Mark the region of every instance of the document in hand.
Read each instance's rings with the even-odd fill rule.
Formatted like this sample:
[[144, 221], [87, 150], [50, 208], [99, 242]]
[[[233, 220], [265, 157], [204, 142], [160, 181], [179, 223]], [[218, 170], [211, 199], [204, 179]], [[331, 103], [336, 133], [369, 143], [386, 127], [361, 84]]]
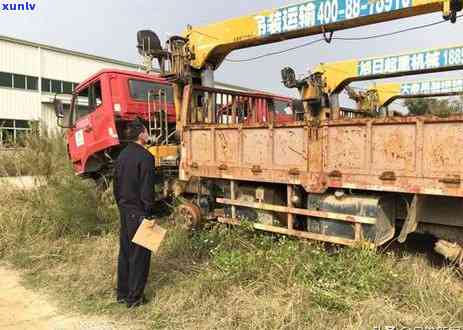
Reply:
[[133, 237], [132, 242], [136, 244], [144, 247], [150, 250], [155, 253], [157, 252], [160, 246], [166, 235], [167, 231], [155, 223], [155, 221], [151, 221], [146, 219], [144, 219], [142, 223]]

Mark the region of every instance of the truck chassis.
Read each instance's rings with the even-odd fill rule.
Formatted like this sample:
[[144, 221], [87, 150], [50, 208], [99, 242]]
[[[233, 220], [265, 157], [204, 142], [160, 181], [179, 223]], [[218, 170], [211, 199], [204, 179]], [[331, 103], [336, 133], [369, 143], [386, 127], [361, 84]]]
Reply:
[[[441, 239], [459, 243], [463, 228], [463, 190], [461, 184], [463, 150], [457, 147], [463, 143], [463, 114], [444, 118], [427, 116], [416, 117], [352, 118], [351, 114], [340, 111], [340, 119], [320, 121], [301, 121], [283, 124], [272, 123], [271, 116], [264, 122], [245, 122], [239, 109], [234, 109], [227, 124], [215, 118], [217, 107], [213, 101], [224, 97], [243, 97], [245, 95], [197, 86], [191, 93], [191, 102], [182, 131], [180, 179], [187, 184], [186, 190], [197, 194], [203, 216], [227, 223], [236, 224], [244, 219], [251, 220], [256, 229], [344, 245], [352, 245], [366, 241], [376, 246], [382, 245], [393, 237], [399, 224], [403, 227], [398, 240], [404, 241], [409, 233], [417, 231], [432, 233]], [[200, 107], [194, 102], [198, 93], [211, 100]], [[257, 103], [250, 95], [249, 105]]]

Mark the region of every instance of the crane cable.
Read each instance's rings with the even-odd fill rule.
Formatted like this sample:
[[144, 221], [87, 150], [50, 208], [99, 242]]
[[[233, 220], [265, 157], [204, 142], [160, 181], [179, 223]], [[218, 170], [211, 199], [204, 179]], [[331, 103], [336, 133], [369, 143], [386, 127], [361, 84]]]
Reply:
[[[332, 37], [331, 40], [352, 41], [356, 41], [372, 39], [381, 38], [395, 35], [403, 33], [422, 29], [438, 25], [447, 22], [447, 20], [441, 20], [426, 24], [403, 29], [391, 32], [380, 34], [373, 35], [369, 36], [353, 37]], [[239, 63], [248, 62], [260, 59], [271, 56], [278, 55], [298, 49], [306, 47], [321, 42], [326, 41], [325, 38], [319, 38], [293, 47], [291, 47], [283, 50], [271, 52], [257, 56], [243, 59], [225, 59], [225, 61], [233, 63]], [[459, 18], [463, 17], [463, 14], [461, 14], [456, 17]]]

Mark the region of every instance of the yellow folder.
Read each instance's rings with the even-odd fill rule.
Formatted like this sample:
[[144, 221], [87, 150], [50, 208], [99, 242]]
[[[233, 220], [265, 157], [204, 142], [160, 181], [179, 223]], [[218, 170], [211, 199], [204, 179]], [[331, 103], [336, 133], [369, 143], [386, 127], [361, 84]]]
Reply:
[[132, 242], [136, 244], [144, 247], [150, 250], [155, 253], [157, 252], [160, 246], [166, 235], [167, 231], [158, 225], [157, 225], [155, 221], [151, 221], [146, 219], [144, 219], [142, 223], [139, 227], [132, 240]]

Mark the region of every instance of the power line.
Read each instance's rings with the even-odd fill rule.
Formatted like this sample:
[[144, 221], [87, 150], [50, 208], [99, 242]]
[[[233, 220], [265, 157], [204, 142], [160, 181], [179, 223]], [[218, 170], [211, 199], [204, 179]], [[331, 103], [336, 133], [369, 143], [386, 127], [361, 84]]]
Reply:
[[[352, 41], [356, 41], [387, 37], [403, 33], [422, 29], [438, 25], [447, 22], [447, 20], [440, 20], [435, 22], [426, 24], [403, 29], [401, 30], [386, 33], [360, 37], [333, 37], [332, 40]], [[248, 62], [260, 59], [271, 56], [278, 55], [298, 49], [306, 47], [326, 40], [323, 38], [319, 38], [306, 43], [279, 51], [275, 51], [257, 56], [243, 59], [225, 59], [225, 61], [233, 63], [237, 63]], [[457, 16], [457, 18], [463, 17], [463, 14]]]
[[[396, 35], [402, 33], [418, 30], [438, 25], [449, 21], [445, 20], [440, 20], [438, 21], [418, 26], [407, 28], [400, 30], [387, 33], [373, 35], [369, 36], [359, 37], [333, 37], [333, 40], [338, 40], [355, 41], [371, 39], [379, 38]], [[460, 15], [456, 18], [463, 17], [463, 15]]]
[[270, 56], [277, 55], [308, 46], [309, 46], [325, 40], [322, 38], [314, 40], [294, 47], [292, 47], [284, 50], [272, 52], [261, 55], [255, 57], [244, 59], [225, 59], [225, 61], [237, 63], [242, 62], [246, 62], [255, 60], [263, 58]]

